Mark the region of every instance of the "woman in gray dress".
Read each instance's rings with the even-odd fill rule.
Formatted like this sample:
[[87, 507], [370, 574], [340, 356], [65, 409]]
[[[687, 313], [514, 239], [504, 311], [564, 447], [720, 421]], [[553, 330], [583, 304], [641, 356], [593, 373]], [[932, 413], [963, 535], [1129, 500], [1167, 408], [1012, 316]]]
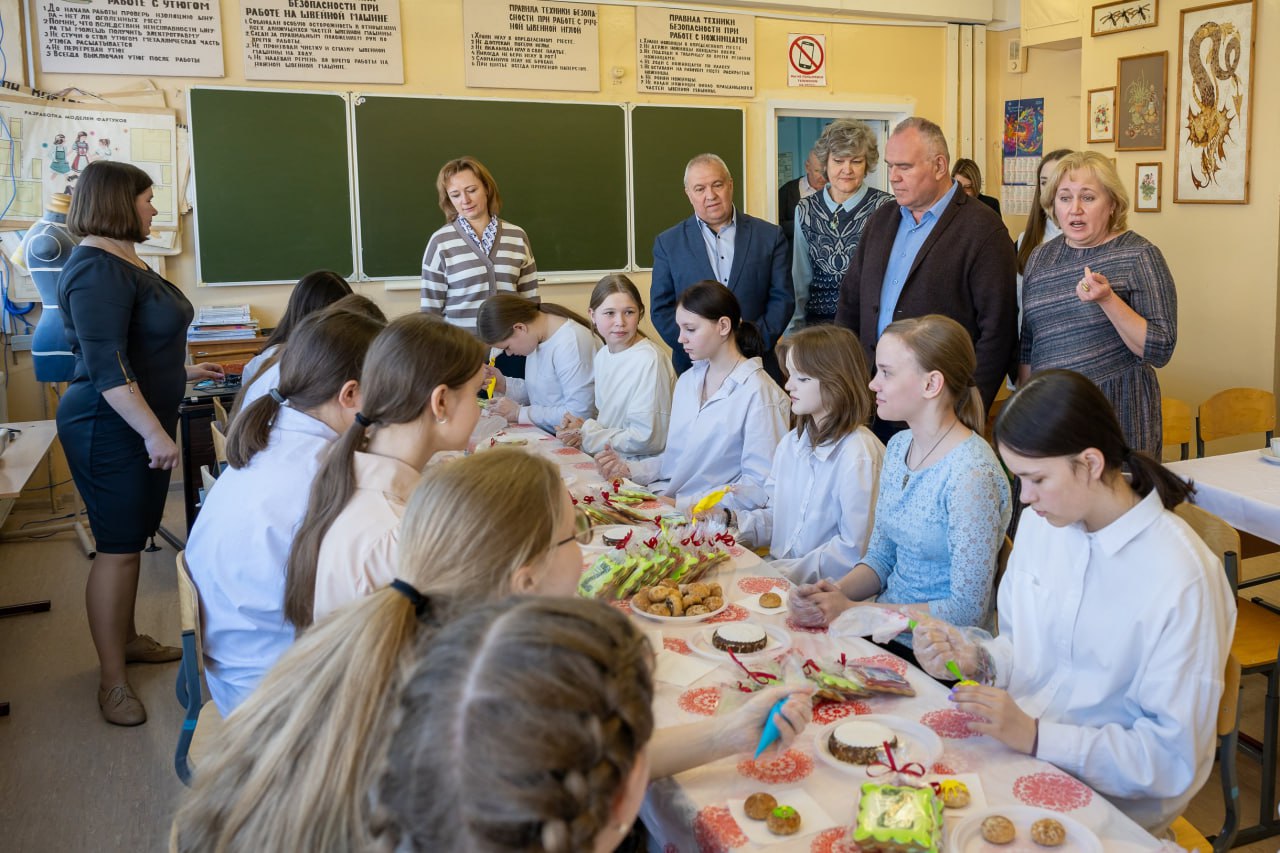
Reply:
[[1160, 390], [1154, 369], [1168, 364], [1176, 343], [1177, 300], [1174, 282], [1159, 248], [1127, 228], [1128, 195], [1110, 160], [1095, 152], [1085, 151], [1070, 154], [1060, 161], [1047, 186], [1054, 219], [1064, 233], [1034, 250], [1026, 264], [1023, 291], [1023, 315], [1019, 381], [1042, 369], [1061, 368], [1080, 372], [1094, 382], [1112, 402], [1130, 448], [1149, 452], [1158, 459], [1162, 450]]

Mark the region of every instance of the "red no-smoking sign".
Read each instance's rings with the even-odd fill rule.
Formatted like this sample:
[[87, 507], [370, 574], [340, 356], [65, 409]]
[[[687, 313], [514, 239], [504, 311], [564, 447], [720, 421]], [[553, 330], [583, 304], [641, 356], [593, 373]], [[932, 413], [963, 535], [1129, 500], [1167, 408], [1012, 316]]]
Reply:
[[826, 86], [826, 68], [825, 35], [793, 34], [789, 37], [788, 60], [788, 81], [790, 86]]

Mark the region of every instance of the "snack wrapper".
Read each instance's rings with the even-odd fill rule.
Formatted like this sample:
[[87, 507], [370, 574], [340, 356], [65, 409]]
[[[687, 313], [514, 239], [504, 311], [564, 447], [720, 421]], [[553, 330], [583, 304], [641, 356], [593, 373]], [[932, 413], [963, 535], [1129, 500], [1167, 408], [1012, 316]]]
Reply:
[[853, 840], [864, 853], [930, 853], [941, 850], [944, 831], [941, 804], [931, 789], [867, 783], [862, 786], [857, 819], [854, 827]]
[[875, 643], [886, 643], [909, 629], [911, 617], [897, 610], [882, 606], [869, 605], [850, 608], [837, 617], [828, 627], [828, 635], [834, 637], [863, 637], [870, 636]]
[[[703, 522], [690, 522], [682, 517], [665, 517], [656, 522], [632, 509], [624, 500], [614, 500], [625, 492], [615, 480], [612, 491], [607, 488], [575, 498], [575, 502], [596, 522], [656, 526], [652, 535], [632, 534], [612, 549], [600, 555], [581, 577], [578, 590], [583, 597], [619, 600], [629, 597], [641, 589], [661, 584], [672, 587], [696, 583], [730, 559], [727, 548], [734, 546], [733, 538], [723, 530], [723, 524], [717, 530]], [[630, 494], [652, 500], [652, 495], [632, 490]]]

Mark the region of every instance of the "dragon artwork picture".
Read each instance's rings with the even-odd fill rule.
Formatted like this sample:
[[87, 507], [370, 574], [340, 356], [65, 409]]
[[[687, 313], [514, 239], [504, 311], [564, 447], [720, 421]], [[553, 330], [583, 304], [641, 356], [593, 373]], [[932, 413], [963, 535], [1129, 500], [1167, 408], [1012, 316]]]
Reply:
[[1179, 82], [1179, 123], [1176, 201], [1247, 202], [1248, 144], [1248, 120], [1251, 103], [1253, 2], [1234, 2], [1183, 11]]

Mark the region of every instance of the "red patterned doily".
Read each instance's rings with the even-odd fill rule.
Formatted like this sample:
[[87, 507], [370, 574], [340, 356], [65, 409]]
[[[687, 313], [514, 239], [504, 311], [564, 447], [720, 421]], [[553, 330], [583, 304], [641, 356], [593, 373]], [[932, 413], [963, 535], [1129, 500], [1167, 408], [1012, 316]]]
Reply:
[[721, 612], [715, 616], [705, 620], [705, 624], [710, 624], [740, 621], [747, 619], [749, 614], [745, 609], [738, 605], [731, 603]]
[[974, 756], [970, 753], [957, 750], [944, 750], [943, 756], [931, 767], [931, 772], [946, 775], [952, 775], [974, 771], [981, 762], [975, 762]]
[[943, 709], [926, 713], [921, 719], [921, 722], [943, 738], [960, 739], [979, 737], [981, 733], [971, 730], [968, 723], [977, 721], [981, 722], [982, 718], [972, 714], [954, 709]]
[[818, 834], [811, 843], [810, 853], [860, 853], [860, 848], [852, 841], [850, 827], [833, 827]]
[[747, 551], [741, 546], [734, 545], [728, 549], [728, 553], [735, 558], [743, 556]]
[[664, 637], [663, 642], [664, 649], [684, 655], [688, 655], [693, 652], [686, 641], [680, 638]]
[[608, 602], [611, 606], [625, 613], [630, 613], [632, 608], [628, 599], [615, 599]]
[[772, 591], [787, 591], [790, 587], [790, 582], [783, 578], [763, 577], [747, 577], [738, 580], [737, 584], [741, 591], [748, 594], [757, 595]]
[[802, 780], [811, 774], [814, 768], [813, 758], [805, 753], [792, 749], [771, 760], [763, 760], [742, 759], [736, 767], [741, 775], [770, 784], [792, 783]]
[[880, 667], [889, 669], [905, 677], [908, 669], [908, 664], [902, 659], [894, 655], [886, 653], [858, 658], [850, 662], [853, 664]]
[[[577, 463], [573, 463], [572, 467], [581, 470], [595, 470], [597, 465], [593, 462], [579, 462]], [[558, 450], [557, 453], [562, 452]]]
[[824, 634], [828, 632], [827, 626], [803, 626], [794, 621], [793, 617], [789, 616], [786, 620], [786, 626], [790, 631], [815, 634]]
[[719, 689], [715, 687], [702, 687], [688, 690], [681, 694], [678, 700], [678, 705], [684, 712], [706, 716], [711, 716], [715, 714], [721, 697]]
[[733, 848], [747, 844], [748, 840], [725, 806], [708, 806], [698, 812], [693, 821], [693, 835], [701, 853], [726, 853]]
[[663, 508], [666, 505], [657, 500], [645, 500], [636, 505], [636, 509], [647, 510], [655, 510]]
[[870, 707], [864, 702], [856, 700], [841, 702], [824, 702], [814, 707], [813, 712], [813, 724], [818, 725], [824, 725], [855, 715], [863, 715], [872, 713]]
[[1027, 805], [1045, 808], [1061, 812], [1073, 811], [1089, 805], [1093, 797], [1091, 789], [1077, 780], [1065, 774], [1052, 772], [1041, 772], [1020, 777], [1014, 782], [1013, 793], [1018, 800]]
[[582, 455], [580, 451], [573, 448], [565, 447], [554, 450], [553, 453], [557, 455], [567, 456], [570, 455]]

